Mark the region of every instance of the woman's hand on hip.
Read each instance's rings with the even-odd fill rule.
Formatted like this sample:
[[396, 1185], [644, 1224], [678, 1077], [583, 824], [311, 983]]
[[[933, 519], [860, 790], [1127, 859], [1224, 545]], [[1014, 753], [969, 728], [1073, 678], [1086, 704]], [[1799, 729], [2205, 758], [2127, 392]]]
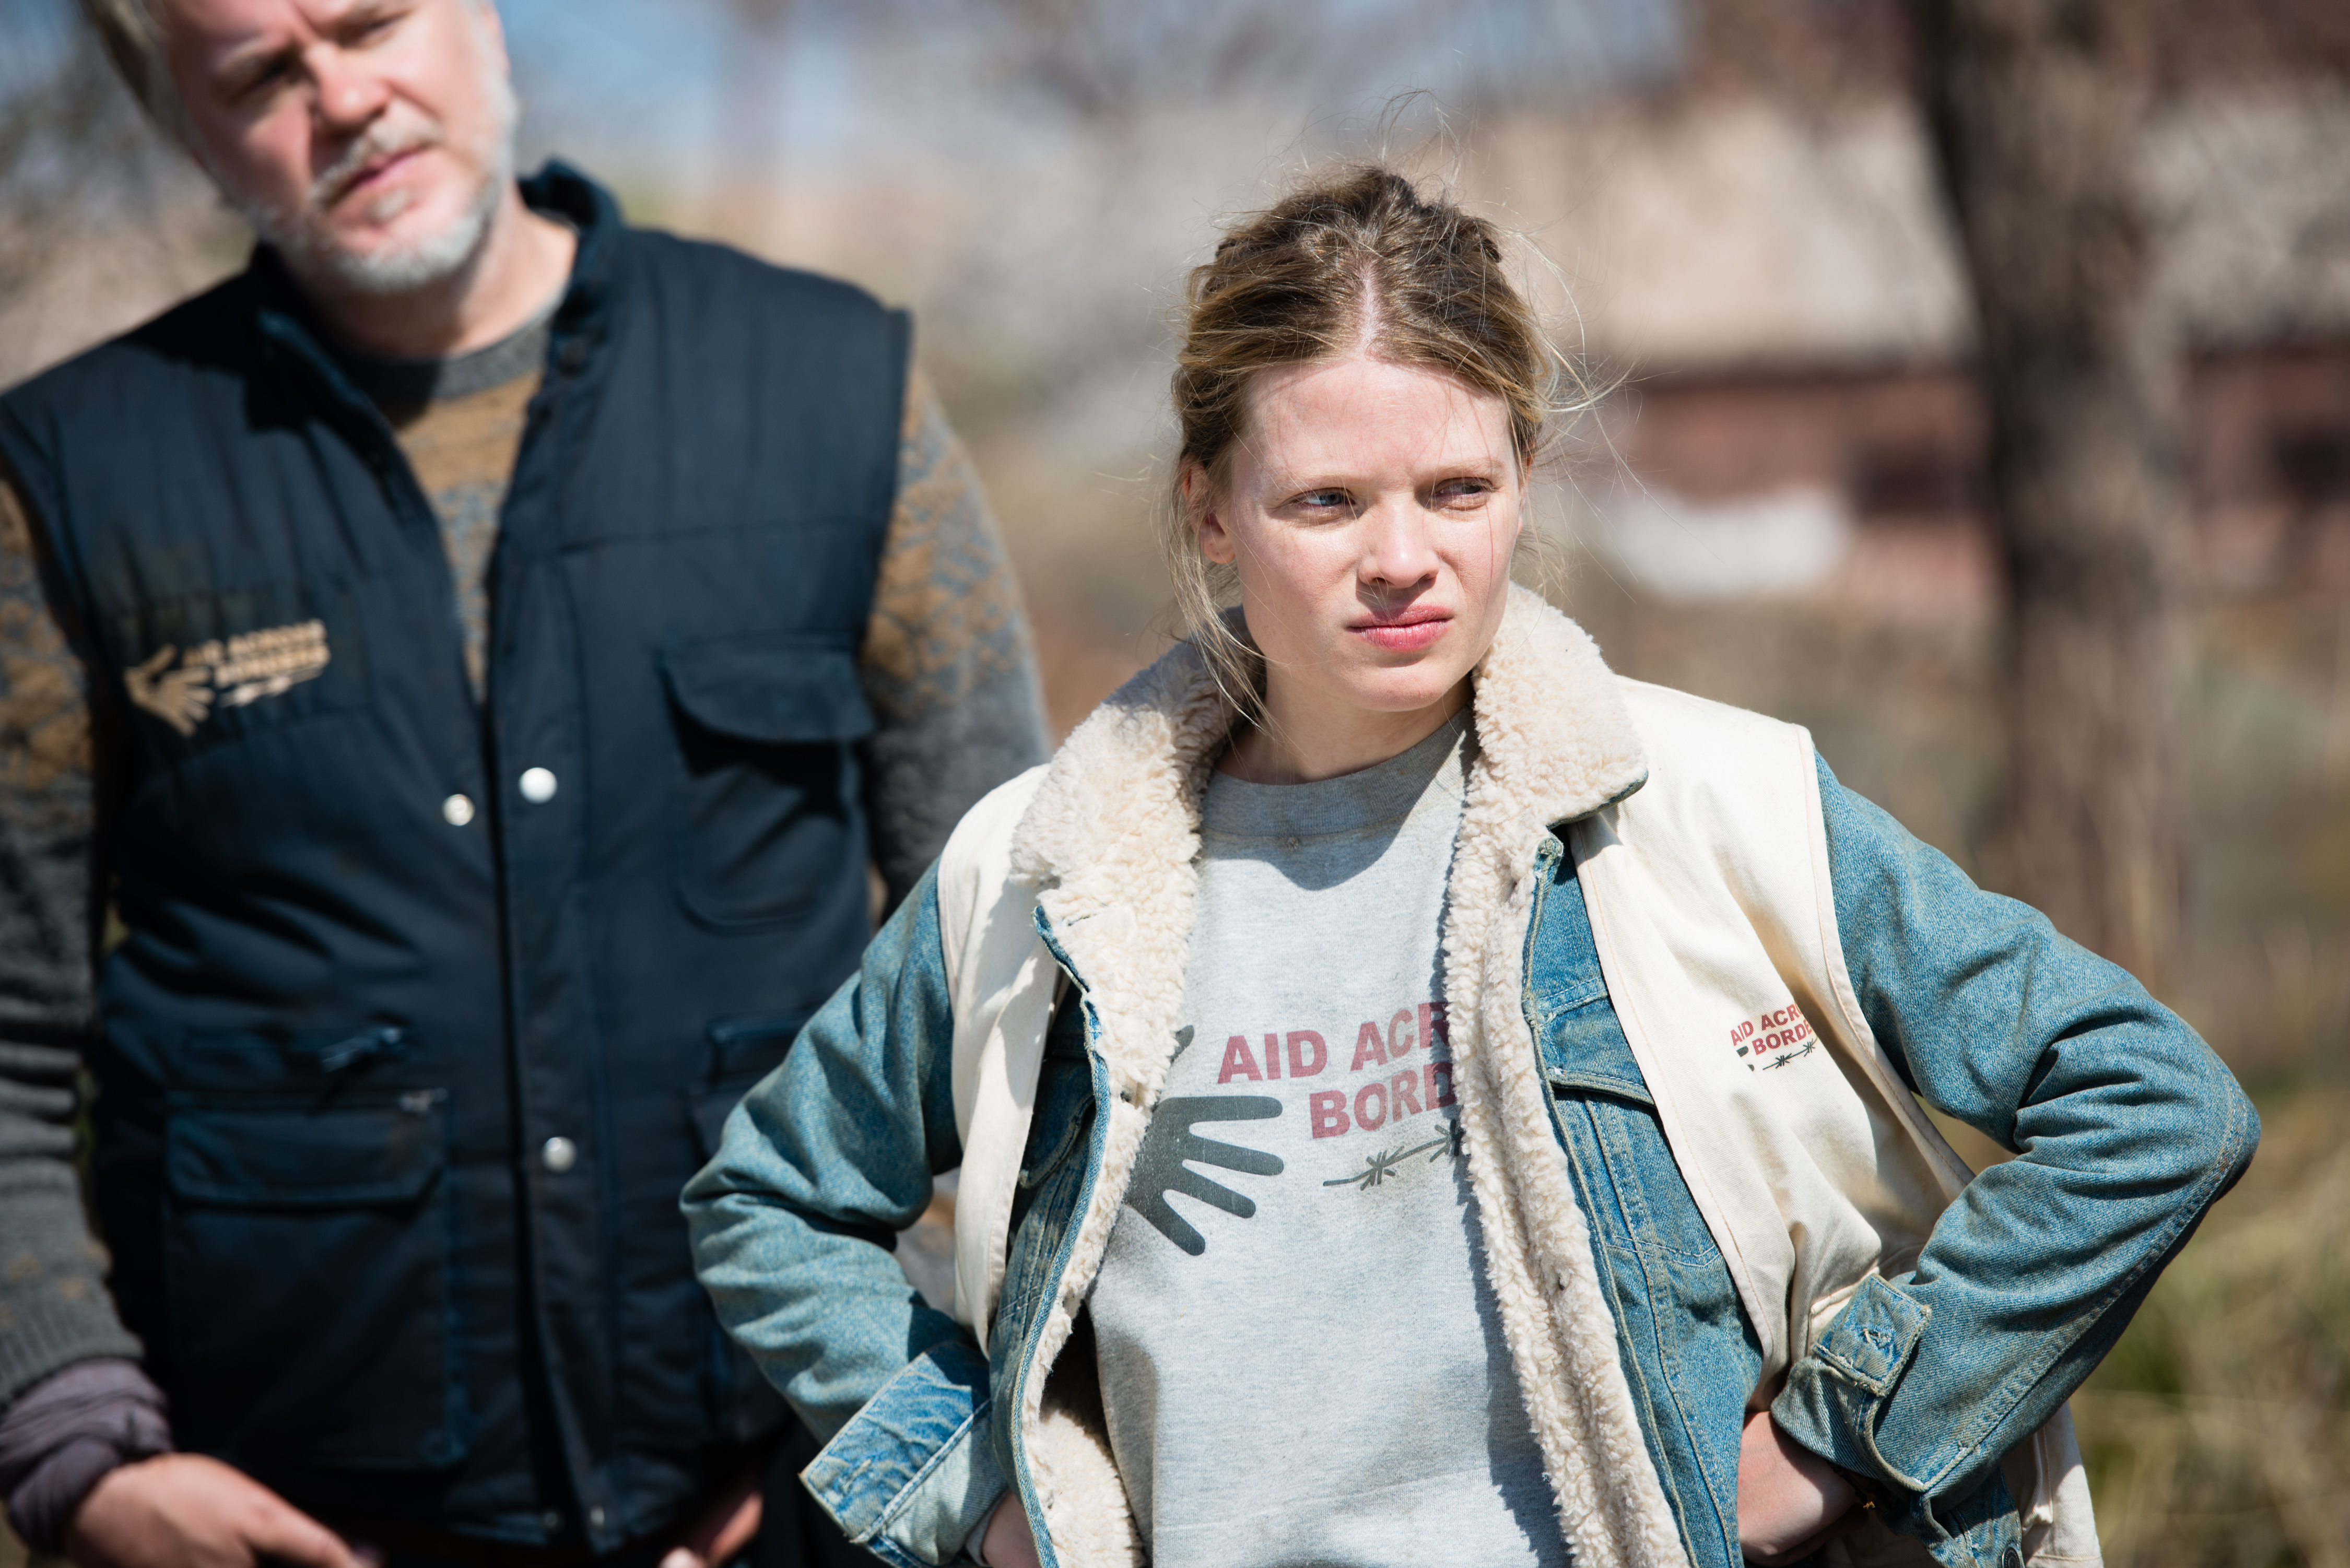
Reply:
[[1747, 1561], [1770, 1568], [1800, 1561], [1826, 1542], [1858, 1528], [1862, 1514], [1855, 1488], [1834, 1465], [1789, 1438], [1765, 1410], [1749, 1417], [1743, 1429], [1738, 1475], [1737, 1508], [1741, 1548]]
[[1007, 1490], [992, 1512], [980, 1535], [978, 1559], [987, 1568], [1039, 1568], [1040, 1562], [1024, 1507], [1015, 1490]]

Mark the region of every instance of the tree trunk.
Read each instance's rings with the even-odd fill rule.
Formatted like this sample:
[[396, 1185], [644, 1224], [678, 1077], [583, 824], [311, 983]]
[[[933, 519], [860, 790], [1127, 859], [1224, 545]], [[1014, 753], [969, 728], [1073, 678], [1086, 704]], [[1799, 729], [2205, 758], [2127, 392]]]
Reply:
[[2068, 934], [2124, 964], [2157, 989], [2168, 981], [2176, 957], [2185, 846], [2177, 729], [2174, 565], [2184, 503], [2176, 355], [2149, 303], [2150, 233], [2132, 167], [2145, 94], [2132, 79], [2120, 26], [2130, 0], [1925, 0], [1921, 57], [1927, 109], [1978, 306], [1979, 374], [1990, 417], [1991, 512], [2008, 592], [1999, 676], [2009, 747], [1985, 857], [1988, 881], [2040, 907]]

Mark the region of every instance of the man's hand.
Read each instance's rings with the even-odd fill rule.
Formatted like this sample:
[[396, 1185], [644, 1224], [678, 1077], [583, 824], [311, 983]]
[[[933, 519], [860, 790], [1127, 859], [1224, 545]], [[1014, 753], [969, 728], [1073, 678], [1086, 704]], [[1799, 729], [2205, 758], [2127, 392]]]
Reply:
[[1801, 1560], [1827, 1542], [1855, 1530], [1863, 1521], [1855, 1489], [1832, 1464], [1787, 1438], [1765, 1410], [1749, 1417], [1743, 1428], [1738, 1476], [1737, 1507], [1741, 1546], [1745, 1559], [1770, 1568]]
[[698, 1515], [679, 1543], [662, 1555], [658, 1568], [723, 1568], [746, 1549], [759, 1532], [763, 1512], [760, 1467], [754, 1465]]
[[254, 1568], [263, 1555], [306, 1568], [372, 1568], [372, 1553], [364, 1558], [341, 1538], [242, 1472], [214, 1459], [191, 1454], [166, 1454], [120, 1467], [104, 1476], [83, 1501], [64, 1534], [65, 1553], [82, 1568]]
[[1007, 1490], [990, 1516], [980, 1541], [980, 1558], [990, 1568], [1039, 1568], [1040, 1561], [1024, 1507], [1015, 1490]]

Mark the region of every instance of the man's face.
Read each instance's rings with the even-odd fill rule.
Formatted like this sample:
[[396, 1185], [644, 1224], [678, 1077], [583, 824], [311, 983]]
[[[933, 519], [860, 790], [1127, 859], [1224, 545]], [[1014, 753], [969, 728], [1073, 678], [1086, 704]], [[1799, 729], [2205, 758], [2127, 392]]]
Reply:
[[224, 192], [307, 282], [343, 292], [392, 294], [439, 283], [475, 259], [510, 173], [515, 107], [496, 14], [480, 0], [157, 0], [190, 148]]

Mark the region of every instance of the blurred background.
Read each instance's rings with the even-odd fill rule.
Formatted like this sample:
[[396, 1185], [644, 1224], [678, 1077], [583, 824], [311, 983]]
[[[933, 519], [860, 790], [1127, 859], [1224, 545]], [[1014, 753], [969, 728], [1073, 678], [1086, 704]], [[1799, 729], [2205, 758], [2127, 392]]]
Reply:
[[[1994, 888], [2030, 898], [2187, 1013], [2253, 1090], [2269, 1128], [2260, 1155], [2075, 1405], [2109, 1563], [2350, 1566], [2350, 5], [2308, 0], [502, 0], [525, 110], [524, 166], [559, 155], [613, 184], [633, 218], [849, 277], [917, 314], [918, 354], [976, 456], [1024, 579], [1059, 731], [1165, 646], [1170, 619], [1149, 528], [1170, 436], [1164, 394], [1182, 281], [1227, 221], [1315, 167], [1375, 153], [1441, 182], [1519, 237], [1524, 275], [1596, 399], [1565, 425], [1523, 573], [1593, 630], [1616, 669], [1806, 723], [1836, 774]], [[250, 236], [141, 120], [63, 0], [0, 0], [0, 386], [46, 366], [241, 266]], [[1955, 1128], [1978, 1166], [2001, 1152]]]

